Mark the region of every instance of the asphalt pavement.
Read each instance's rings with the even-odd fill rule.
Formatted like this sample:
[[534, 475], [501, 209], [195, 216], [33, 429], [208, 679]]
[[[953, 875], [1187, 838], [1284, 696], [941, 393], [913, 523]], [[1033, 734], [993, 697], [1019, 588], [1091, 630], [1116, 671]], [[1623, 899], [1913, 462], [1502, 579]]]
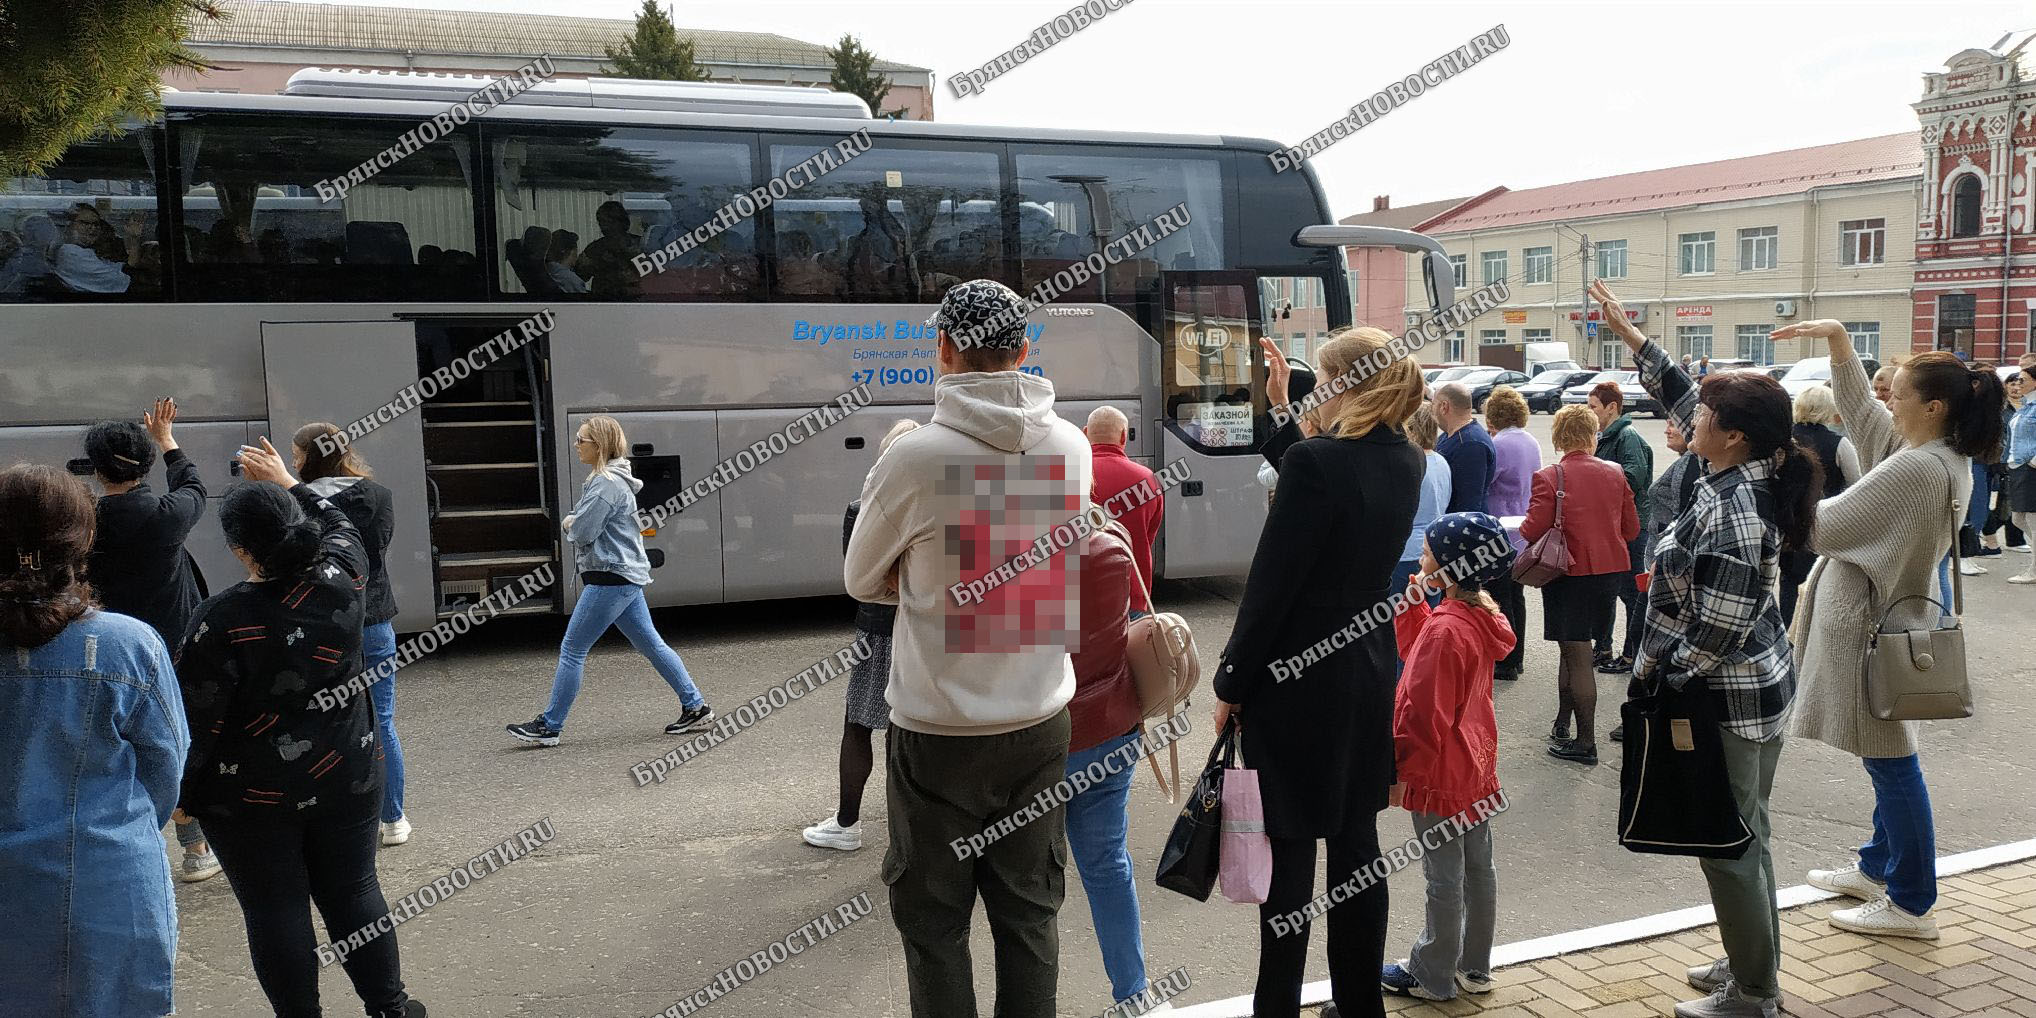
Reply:
[[[630, 769], [678, 743], [660, 731], [679, 711], [675, 696], [617, 633], [596, 647], [561, 747], [525, 748], [502, 730], [544, 706], [564, 619], [487, 624], [399, 674], [398, 726], [408, 765], [409, 844], [381, 852], [380, 882], [393, 902], [544, 818], [556, 834], [537, 851], [469, 885], [397, 929], [406, 982], [437, 1018], [602, 1018], [659, 1014], [712, 981], [718, 973], [865, 893], [874, 910], [706, 1005], [720, 1018], [910, 1015], [901, 950], [878, 872], [886, 829], [881, 742], [865, 805], [865, 848], [851, 854], [805, 846], [799, 832], [834, 809], [845, 679], [820, 688], [643, 788]], [[1539, 594], [1529, 592], [1526, 677], [1496, 691], [1508, 811], [1493, 822], [1501, 885], [1500, 944], [1708, 902], [1696, 863], [1625, 853], [1614, 840], [1619, 770], [1615, 752], [1594, 769], [1551, 760], [1542, 747], [1555, 704], [1553, 647], [1539, 640]], [[1942, 854], [2036, 837], [2036, 755], [2029, 751], [2036, 681], [2028, 639], [2036, 612], [2036, 588], [2004, 583], [2026, 561], [2013, 554], [1982, 560], [1992, 572], [1965, 582], [1970, 661], [1979, 703], [1974, 719], [1926, 724], [1924, 758]], [[842, 648], [852, 637], [853, 604], [844, 597], [659, 610], [655, 619], [712, 702], [724, 713]], [[1149, 969], [1154, 978], [1184, 965], [1193, 985], [1175, 1001], [1190, 1003], [1249, 993], [1256, 965], [1256, 909], [1220, 901], [1198, 903], [1149, 882], [1174, 812], [1145, 771], [1134, 786], [1130, 823]], [[1809, 868], [1843, 864], [1871, 826], [1872, 792], [1857, 759], [1817, 743], [1788, 744], [1773, 798], [1776, 870], [1787, 885]], [[269, 1013], [251, 972], [244, 926], [224, 878], [178, 888], [181, 921], [177, 981], [180, 1012], [239, 1016]], [[1095, 1016], [1111, 1003], [1086, 903], [1071, 864], [1061, 927], [1060, 1014]], [[1161, 582], [1158, 601], [1191, 621], [1208, 673], [1234, 619], [1241, 579]], [[1402, 956], [1420, 927], [1422, 880], [1417, 866], [1392, 877], [1391, 957]], [[1210, 739], [1207, 692], [1195, 700], [1181, 762], [1191, 781]], [[322, 977], [327, 1012], [348, 1015], [358, 1007], [339, 966]], [[973, 938], [983, 1013], [989, 1014], [992, 952], [980, 920]], [[1623, 680], [1600, 676], [1602, 718], [1614, 718]], [[1387, 846], [1412, 834], [1406, 813], [1381, 816]], [[1661, 421], [1638, 423], [1666, 467]], [[1318, 930], [1308, 979], [1326, 978]], [[1531, 429], [1546, 443], [1549, 416], [1536, 415]]]

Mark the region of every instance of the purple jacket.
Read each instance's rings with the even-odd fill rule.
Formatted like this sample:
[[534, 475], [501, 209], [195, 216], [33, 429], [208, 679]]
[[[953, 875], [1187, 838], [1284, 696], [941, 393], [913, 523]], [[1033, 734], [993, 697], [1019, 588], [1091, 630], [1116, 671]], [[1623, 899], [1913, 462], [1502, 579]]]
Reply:
[[[1492, 437], [1496, 452], [1496, 464], [1488, 499], [1490, 514], [1498, 517], [1526, 515], [1529, 506], [1532, 474], [1541, 467], [1541, 451], [1539, 442], [1522, 428], [1515, 427], [1502, 430]], [[1526, 544], [1517, 531], [1508, 531], [1517, 552], [1524, 552]]]

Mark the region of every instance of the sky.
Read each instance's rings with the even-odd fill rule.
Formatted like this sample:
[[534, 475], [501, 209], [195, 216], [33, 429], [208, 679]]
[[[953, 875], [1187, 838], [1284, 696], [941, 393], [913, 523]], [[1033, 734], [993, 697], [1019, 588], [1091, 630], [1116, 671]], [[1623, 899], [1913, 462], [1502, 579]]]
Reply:
[[[1923, 76], [1965, 48], [1986, 48], [2010, 30], [2036, 28], [2036, 10], [2013, 3], [1604, 3], [1600, 4], [1360, 3], [1349, 0], [1135, 0], [992, 82], [980, 95], [956, 99], [945, 80], [994, 59], [1071, 6], [1073, 0], [920, 2], [751, 0], [705, 3], [676, 0], [674, 18], [681, 27], [770, 32], [825, 45], [850, 32], [881, 57], [934, 70], [936, 119], [943, 122], [1251, 136], [1296, 146], [1377, 91], [1497, 25], [1505, 25], [1509, 46], [1381, 118], [1312, 160], [1338, 216], [1370, 211], [1374, 195], [1389, 195], [1394, 206], [1472, 195], [1501, 184], [1514, 189], [1914, 130]], [[349, 0], [358, 4], [632, 18], [641, 0]]]

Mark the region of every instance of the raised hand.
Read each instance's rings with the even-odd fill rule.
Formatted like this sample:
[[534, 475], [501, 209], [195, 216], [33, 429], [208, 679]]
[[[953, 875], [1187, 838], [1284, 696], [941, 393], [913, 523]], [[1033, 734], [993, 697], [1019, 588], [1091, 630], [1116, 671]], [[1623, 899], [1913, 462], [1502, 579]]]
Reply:
[[1592, 282], [1589, 288], [1589, 295], [1600, 304], [1605, 327], [1618, 334], [1630, 349], [1637, 353], [1646, 340], [1644, 334], [1628, 319], [1622, 306], [1603, 281], [1599, 279]]
[[1268, 360], [1268, 375], [1267, 392], [1270, 405], [1279, 406], [1289, 402], [1289, 387], [1291, 368], [1277, 344], [1270, 338], [1261, 337], [1259, 342]]
[[144, 412], [144, 426], [153, 441], [165, 452], [178, 448], [172, 433], [172, 427], [177, 415], [177, 407], [174, 399], [170, 397], [160, 397], [154, 402], [152, 410]]
[[1849, 335], [1840, 321], [1828, 319], [1819, 319], [1784, 326], [1770, 332], [1770, 339], [1804, 338], [1825, 340], [1833, 362], [1855, 356]]
[[260, 447], [242, 445], [236, 458], [241, 463], [244, 476], [254, 481], [267, 481], [285, 488], [292, 488], [299, 483], [266, 436], [259, 439]]

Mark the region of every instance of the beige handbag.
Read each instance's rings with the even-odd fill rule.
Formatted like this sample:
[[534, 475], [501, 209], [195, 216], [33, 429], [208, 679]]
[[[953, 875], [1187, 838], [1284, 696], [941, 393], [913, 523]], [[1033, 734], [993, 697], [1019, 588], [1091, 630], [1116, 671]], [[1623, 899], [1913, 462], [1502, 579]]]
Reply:
[[[1953, 497], [1951, 504], [1954, 526], [1951, 543], [1954, 604], [1949, 610], [1927, 595], [1907, 595], [1888, 606], [1870, 639], [1866, 655], [1866, 692], [1868, 708], [1875, 717], [1886, 722], [1967, 718], [1974, 714], [1968, 674], [1964, 632], [1957, 617], [1962, 611], [1962, 584], [1957, 527], [1964, 517], [1960, 501]], [[1938, 606], [1938, 621], [1928, 630], [1890, 631], [1886, 623], [1895, 608], [1914, 598]]]
[[[1127, 658], [1141, 708], [1141, 725], [1144, 720], [1171, 718], [1187, 702], [1201, 678], [1201, 665], [1192, 632], [1182, 615], [1156, 611], [1129, 623], [1127, 627]], [[1177, 740], [1168, 744], [1173, 780], [1171, 786], [1161, 772], [1156, 757], [1148, 756], [1156, 780], [1169, 802], [1175, 801], [1180, 781]], [[1149, 584], [1137, 566], [1135, 553], [1132, 557], [1132, 568], [1149, 606], [1154, 609]], [[1112, 520], [1111, 529], [1131, 548], [1133, 540], [1120, 522]]]

